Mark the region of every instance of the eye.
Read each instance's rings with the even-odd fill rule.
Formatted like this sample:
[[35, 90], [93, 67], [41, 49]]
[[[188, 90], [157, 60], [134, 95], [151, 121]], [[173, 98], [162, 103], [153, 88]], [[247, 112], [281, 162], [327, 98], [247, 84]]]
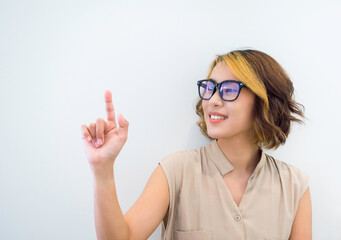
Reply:
[[237, 92], [237, 90], [229, 88], [223, 89], [224, 91], [224, 92], [230, 93], [233, 92]]
[[208, 90], [213, 90], [214, 88], [214, 86], [209, 86], [209, 85], [205, 83], [201, 83], [201, 85], [200, 86], [205, 89]]
[[225, 89], [225, 92], [229, 92], [233, 91], [233, 89]]

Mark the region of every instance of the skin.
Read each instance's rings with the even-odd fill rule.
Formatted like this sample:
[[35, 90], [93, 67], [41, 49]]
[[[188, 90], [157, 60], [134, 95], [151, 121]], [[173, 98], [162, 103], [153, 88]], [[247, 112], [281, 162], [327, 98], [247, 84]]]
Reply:
[[[94, 181], [94, 201], [96, 233], [98, 239], [147, 239], [156, 229], [167, 213], [169, 202], [169, 190], [165, 174], [160, 165], [155, 169], [147, 183], [145, 188], [139, 198], [123, 216], [117, 197], [113, 167], [119, 153], [127, 140], [129, 123], [121, 114], [116, 124], [115, 114], [110, 91], [106, 91], [105, 96], [107, 120], [98, 118], [96, 122], [81, 127], [88, 160], [93, 173]], [[207, 124], [208, 134], [213, 138], [218, 139], [218, 145], [234, 166], [231, 172], [223, 176], [226, 184], [237, 205], [239, 205], [248, 180], [260, 159], [260, 151], [254, 142], [255, 136], [251, 130], [252, 112], [254, 106], [255, 96], [250, 90], [243, 88], [237, 100], [230, 102], [222, 101], [217, 93], [209, 100], [203, 100], [204, 117]], [[311, 239], [311, 204], [309, 187], [300, 200], [290, 236], [290, 240], [301, 239]], [[220, 63], [213, 70], [211, 78], [218, 82], [228, 79], [238, 80], [234, 74], [224, 64]], [[228, 116], [227, 120], [217, 124], [210, 124], [208, 114], [211, 110]]]

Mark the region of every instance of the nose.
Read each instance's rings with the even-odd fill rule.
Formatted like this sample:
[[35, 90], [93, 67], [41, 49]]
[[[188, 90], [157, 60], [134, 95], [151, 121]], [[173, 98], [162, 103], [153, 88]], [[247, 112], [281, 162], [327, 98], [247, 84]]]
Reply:
[[211, 104], [215, 106], [218, 106], [223, 104], [223, 100], [221, 98], [219, 94], [219, 90], [217, 89], [210, 99], [209, 102], [209, 104]]

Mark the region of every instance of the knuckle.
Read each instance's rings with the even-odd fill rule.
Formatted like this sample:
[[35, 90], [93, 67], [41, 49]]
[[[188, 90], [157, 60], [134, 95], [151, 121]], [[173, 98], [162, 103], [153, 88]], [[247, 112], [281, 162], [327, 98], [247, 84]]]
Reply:
[[99, 117], [96, 121], [96, 123], [100, 123], [104, 122], [104, 119], [100, 118]]
[[113, 110], [113, 105], [111, 104], [107, 104], [106, 107], [106, 111], [110, 111], [109, 112]]

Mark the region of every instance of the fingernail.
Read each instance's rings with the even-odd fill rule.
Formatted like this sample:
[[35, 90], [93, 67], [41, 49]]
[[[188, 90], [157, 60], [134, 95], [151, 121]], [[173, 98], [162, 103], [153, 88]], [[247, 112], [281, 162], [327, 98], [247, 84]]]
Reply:
[[87, 138], [87, 141], [91, 141], [91, 137], [89, 135]]
[[97, 141], [98, 146], [102, 145], [102, 141], [103, 140], [99, 139]]

